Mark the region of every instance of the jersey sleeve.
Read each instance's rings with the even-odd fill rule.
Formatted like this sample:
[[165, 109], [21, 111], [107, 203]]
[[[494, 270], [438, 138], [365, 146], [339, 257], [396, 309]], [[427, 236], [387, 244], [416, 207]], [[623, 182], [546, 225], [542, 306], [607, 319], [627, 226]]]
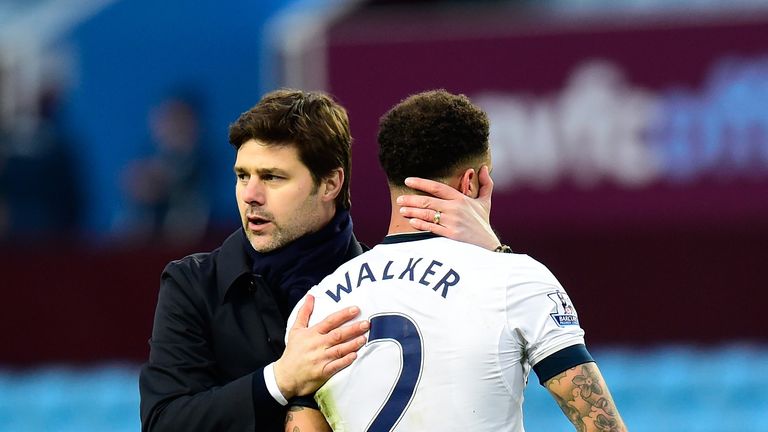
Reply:
[[[564, 359], [565, 361], [551, 361], [546, 363], [547, 374], [560, 365], [575, 361], [579, 364], [591, 360], [585, 349], [569, 348], [584, 344], [584, 332], [580, 326], [576, 310], [568, 295], [547, 270], [544, 277], [521, 283], [509, 285], [507, 292], [507, 324], [512, 334], [516, 336], [524, 352], [524, 356], [538, 374], [543, 369], [536, 366], [541, 362], [552, 356], [552, 359]], [[572, 366], [572, 364], [556, 372], [556, 374]]]

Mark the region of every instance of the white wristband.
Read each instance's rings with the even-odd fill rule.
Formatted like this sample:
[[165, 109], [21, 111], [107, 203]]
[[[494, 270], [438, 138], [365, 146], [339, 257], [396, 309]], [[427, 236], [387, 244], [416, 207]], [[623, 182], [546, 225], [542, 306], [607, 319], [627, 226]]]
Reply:
[[274, 363], [271, 363], [263, 369], [264, 378], [267, 389], [274, 399], [279, 403], [285, 407], [288, 403], [284, 396], [281, 392], [277, 384], [273, 369]]

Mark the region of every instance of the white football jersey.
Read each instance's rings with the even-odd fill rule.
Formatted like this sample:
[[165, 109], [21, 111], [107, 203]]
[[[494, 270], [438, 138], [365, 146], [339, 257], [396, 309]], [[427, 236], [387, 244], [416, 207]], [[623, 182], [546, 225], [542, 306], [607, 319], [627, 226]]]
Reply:
[[[526, 255], [491, 252], [475, 246], [423, 233], [390, 235], [379, 245], [343, 265], [309, 291], [316, 299], [310, 326], [344, 307], [359, 306], [362, 317], [372, 321], [367, 344], [359, 350], [357, 360], [329, 380], [314, 396], [334, 431], [523, 431], [522, 413], [523, 391], [531, 368], [553, 353], [584, 343], [576, 312], [565, 291], [547, 268]], [[287, 327], [292, 326], [302, 302], [294, 309]]]

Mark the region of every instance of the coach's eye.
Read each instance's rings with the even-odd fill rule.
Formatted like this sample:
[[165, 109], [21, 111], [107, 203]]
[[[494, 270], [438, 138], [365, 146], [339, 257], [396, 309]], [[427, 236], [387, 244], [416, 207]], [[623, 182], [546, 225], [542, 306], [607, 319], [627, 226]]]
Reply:
[[262, 176], [262, 180], [265, 181], [275, 181], [284, 179], [284, 177], [272, 174], [267, 174]]

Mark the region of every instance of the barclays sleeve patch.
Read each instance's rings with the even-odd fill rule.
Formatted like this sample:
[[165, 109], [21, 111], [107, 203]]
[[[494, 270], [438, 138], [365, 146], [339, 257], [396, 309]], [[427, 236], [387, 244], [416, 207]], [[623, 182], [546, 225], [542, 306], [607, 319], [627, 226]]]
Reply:
[[562, 291], [556, 291], [546, 295], [555, 303], [555, 312], [551, 313], [550, 315], [555, 322], [559, 327], [572, 326], [578, 326], [579, 324], [577, 315], [571, 301], [566, 293]]

